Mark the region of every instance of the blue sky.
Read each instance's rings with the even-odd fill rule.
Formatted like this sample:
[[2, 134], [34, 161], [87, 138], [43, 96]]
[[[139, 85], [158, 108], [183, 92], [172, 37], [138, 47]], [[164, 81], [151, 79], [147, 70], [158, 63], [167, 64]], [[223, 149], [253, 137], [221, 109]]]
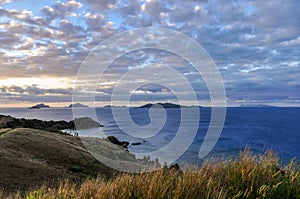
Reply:
[[[76, 74], [82, 62], [86, 57], [98, 44], [116, 34], [128, 30], [145, 27], [160, 27], [179, 31], [194, 39], [205, 48], [208, 53], [215, 62], [223, 78], [227, 96], [227, 102], [229, 106], [237, 106], [241, 104], [266, 104], [284, 106], [300, 106], [300, 2], [296, 0], [249, 1], [243, 0], [230, 1], [226, 0], [188, 0], [184, 1], [172, 0], [163, 1], [149, 0], [144, 1], [136, 0], [119, 0], [41, 1], [35, 0], [21, 1], [0, 0], [0, 106], [25, 106], [41, 102], [56, 106], [63, 106], [70, 103]], [[156, 64], [165, 64], [175, 69], [189, 80], [197, 95], [200, 104], [209, 105], [209, 95], [205, 84], [200, 76], [193, 73], [193, 67], [187, 62], [174, 54], [157, 50], [141, 50], [124, 55], [113, 63], [103, 79], [105, 83], [99, 84], [97, 88], [96, 99], [99, 105], [110, 103], [110, 96], [119, 77], [133, 68]], [[169, 89], [156, 84], [149, 84], [142, 87], [133, 92], [132, 103], [140, 104], [151, 101], [174, 101], [174, 96]]]

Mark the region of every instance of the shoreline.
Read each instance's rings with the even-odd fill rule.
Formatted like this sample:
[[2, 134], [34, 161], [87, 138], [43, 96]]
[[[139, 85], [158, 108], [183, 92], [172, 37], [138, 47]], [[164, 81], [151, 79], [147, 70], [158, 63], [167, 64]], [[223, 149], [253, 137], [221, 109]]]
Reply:
[[[81, 138], [66, 133], [62, 133], [59, 129], [65, 129], [65, 124], [70, 125], [70, 122], [60, 121], [47, 121], [18, 119], [8, 116], [0, 115], [0, 186], [0, 190], [3, 190], [5, 195], [18, 191], [24, 193], [30, 190], [34, 190], [40, 184], [50, 185], [52, 183], [58, 185], [61, 179], [66, 178], [73, 182], [84, 181], [89, 178], [95, 178], [99, 176], [106, 178], [111, 178], [115, 175], [123, 172], [118, 170], [118, 165], [113, 165], [116, 160], [122, 163], [121, 165], [127, 165], [127, 169], [137, 169], [136, 172], [141, 172], [145, 165], [153, 165], [153, 163], [147, 159], [138, 159], [132, 154], [125, 150], [125, 148], [113, 143], [107, 138], [103, 139], [97, 138]], [[94, 147], [102, 153], [100, 158], [90, 153], [90, 148], [86, 147]], [[114, 156], [118, 159], [109, 160]], [[106, 162], [100, 161], [101, 160], [106, 160]], [[46, 125], [47, 129], [43, 129]]]
[[[154, 177], [166, 181], [173, 179], [177, 183], [181, 183], [181, 176], [189, 177], [195, 174], [195, 170], [192, 171], [190, 167], [186, 167], [182, 170], [175, 166], [170, 168], [177, 168], [176, 171], [161, 169], [159, 171], [138, 174], [143, 171], [141, 166], [149, 164], [149, 159], [142, 160], [137, 158], [131, 153], [126, 151], [121, 140], [113, 141], [107, 138], [103, 139], [97, 138], [88, 138], [84, 139], [62, 133], [52, 132], [48, 132], [40, 129], [21, 128], [17, 126], [11, 128], [3, 124], [6, 122], [16, 121], [12, 117], [4, 116], [0, 116], [0, 177], [0, 188], [5, 191], [0, 192], [3, 196], [14, 195], [18, 191], [24, 196], [27, 194], [29, 196], [42, 190], [45, 198], [58, 192], [57, 187], [62, 183], [67, 194], [74, 187], [85, 187], [87, 183], [98, 182], [107, 187], [115, 185], [116, 187], [118, 182], [136, 175], [136, 178], [132, 179], [132, 183], [135, 183], [134, 179], [138, 179], [144, 176], [150, 180]], [[289, 166], [282, 165], [274, 152], [266, 152], [262, 154], [254, 154], [248, 149], [240, 153], [237, 158], [219, 159], [208, 158], [196, 171], [198, 177], [204, 178], [203, 173], [207, 169], [220, 169], [220, 176], [227, 170], [222, 166], [227, 165], [229, 170], [236, 168], [238, 172], [244, 173], [243, 169], [249, 168], [249, 173], [258, 168], [268, 168], [265, 172], [269, 173], [273, 177], [259, 185], [257, 189], [262, 186], [271, 186], [274, 180], [277, 184], [284, 183], [281, 178], [284, 177], [288, 180], [295, 175], [300, 179], [300, 163], [291, 161]], [[101, 154], [100, 161], [91, 155], [89, 151], [86, 147], [96, 147]], [[36, 122], [38, 128], [47, 121], [19, 119], [26, 125]], [[120, 167], [107, 159], [112, 157], [112, 154], [119, 154], [115, 156], [117, 161], [124, 161]], [[127, 169], [136, 169], [135, 174], [127, 174], [117, 169], [124, 169], [124, 165], [127, 165]], [[234, 173], [223, 174], [226, 179], [233, 177]], [[118, 197], [108, 189], [104, 192], [112, 196]], [[239, 186], [238, 183], [245, 183], [241, 181], [232, 183], [231, 186]], [[109, 162], [110, 167], [102, 163], [101, 159]], [[60, 120], [53, 123], [53, 125], [62, 124]], [[107, 184], [107, 181], [102, 179], [110, 179], [112, 184]], [[97, 192], [95, 198], [104, 196]], [[42, 184], [47, 188], [41, 188], [38, 184]], [[169, 177], [163, 179], [162, 174]], [[140, 186], [141, 192], [146, 191]], [[162, 168], [161, 165], [153, 165], [157, 167]], [[241, 189], [241, 190], [248, 194], [247, 190]], [[235, 167], [238, 165], [245, 165], [242, 167]], [[139, 186], [139, 184], [132, 184], [132, 186]], [[255, 179], [262, 177], [256, 175]], [[160, 185], [166, 189], [165, 184]], [[138, 195], [139, 192], [132, 192]], [[296, 184], [300, 186], [300, 181]], [[187, 186], [183, 184], [179, 186]], [[61, 128], [66, 128], [62, 125]], [[280, 179], [278, 175], [282, 176]]]

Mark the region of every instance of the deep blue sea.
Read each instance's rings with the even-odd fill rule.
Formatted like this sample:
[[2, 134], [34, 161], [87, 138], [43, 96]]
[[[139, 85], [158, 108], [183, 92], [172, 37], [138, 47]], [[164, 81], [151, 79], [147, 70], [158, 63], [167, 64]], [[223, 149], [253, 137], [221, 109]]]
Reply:
[[[233, 107], [227, 108], [225, 124], [220, 137], [217, 143], [207, 157], [222, 157], [237, 156], [240, 150], [248, 147], [255, 153], [259, 153], [267, 149], [271, 149], [277, 153], [281, 158], [282, 163], [288, 163], [291, 159], [295, 157], [297, 161], [300, 161], [300, 108], [262, 107]], [[180, 109], [165, 109], [167, 118], [161, 130], [154, 135], [147, 138], [141, 138], [127, 135], [124, 131], [122, 131], [116, 123], [109, 107], [96, 108], [96, 112], [99, 122], [105, 126], [101, 129], [106, 136], [113, 135], [122, 140], [126, 140], [132, 142], [140, 142], [143, 144], [129, 147], [129, 151], [136, 153], [143, 152], [154, 151], [168, 144], [175, 137], [180, 124]], [[19, 118], [32, 118], [44, 120], [73, 120], [72, 109], [66, 108], [33, 109], [21, 108], [0, 108], [0, 115], [9, 115]], [[200, 108], [200, 122], [190, 114], [188, 119], [191, 125], [198, 125], [198, 129], [196, 136], [191, 144], [177, 162], [201, 162], [198, 157], [199, 150], [207, 131], [210, 122], [211, 108]], [[149, 116], [149, 109], [131, 108], [129, 110], [132, 119], [137, 125], [144, 126], [151, 123], [151, 119]], [[84, 132], [86, 137], [89, 133], [92, 137], [94, 131], [91, 129]], [[128, 118], [124, 118], [125, 126]], [[160, 119], [158, 114], [154, 117]], [[127, 132], [131, 130], [129, 125]]]

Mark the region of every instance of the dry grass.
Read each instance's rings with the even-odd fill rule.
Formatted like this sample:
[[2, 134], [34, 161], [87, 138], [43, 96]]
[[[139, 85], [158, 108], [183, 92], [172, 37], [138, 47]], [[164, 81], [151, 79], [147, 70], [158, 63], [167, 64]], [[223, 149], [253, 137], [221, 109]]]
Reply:
[[83, 182], [86, 178], [90, 176], [95, 178], [99, 175], [108, 177], [113, 176], [116, 172], [112, 169], [100, 163], [86, 150], [82, 144], [80, 139], [76, 137], [48, 132], [34, 129], [29, 129], [20, 128], [16, 129], [0, 129], [0, 191], [3, 191], [2, 195], [3, 199], [7, 194], [14, 193], [18, 190], [23, 193], [24, 191], [35, 190], [40, 187], [41, 184], [52, 186], [57, 185], [60, 180], [66, 178], [74, 182]]
[[[56, 188], [42, 187], [36, 191], [28, 193], [26, 199], [43, 198], [104, 198], [141, 198], [145, 199], [168, 198], [184, 198], [188, 199], [195, 198], [300, 198], [300, 170], [298, 165], [291, 161], [289, 165], [280, 169], [277, 156], [270, 152], [259, 155], [254, 155], [248, 150], [241, 152], [237, 159], [233, 159], [218, 161], [212, 161], [206, 162], [195, 172], [188, 169], [182, 172], [166, 169], [150, 173], [134, 174], [124, 174], [116, 177], [109, 181], [100, 178], [88, 180], [81, 184], [73, 184], [68, 181], [64, 181]], [[12, 198], [19, 198], [18, 194]]]

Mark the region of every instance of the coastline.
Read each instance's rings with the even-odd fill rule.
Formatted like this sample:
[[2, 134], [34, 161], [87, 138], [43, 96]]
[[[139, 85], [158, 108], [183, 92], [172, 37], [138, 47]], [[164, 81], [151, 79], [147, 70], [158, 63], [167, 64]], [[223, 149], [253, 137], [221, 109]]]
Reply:
[[[111, 166], [117, 161], [123, 166], [128, 164], [127, 169], [136, 169], [135, 172], [140, 172], [148, 165], [152, 165], [151, 161], [143, 159], [138, 159], [122, 147], [114, 144], [106, 138], [89, 138], [91, 137], [82, 138], [61, 132], [60, 129], [66, 129], [73, 122], [57, 121], [47, 121], [19, 119], [1, 115], [0, 120], [0, 188], [3, 196], [18, 192], [24, 193], [35, 189], [42, 184], [49, 186], [56, 186], [60, 183], [61, 179], [67, 179], [71, 182], [82, 182], [89, 178], [95, 178], [99, 177], [109, 179], [122, 172], [117, 169], [119, 165]], [[99, 150], [101, 154], [101, 158], [91, 154], [88, 147]], [[108, 162], [112, 157], [118, 158], [116, 160]], [[41, 129], [45, 126], [47, 130]]]
[[[64, 192], [64, 197], [71, 197], [71, 194], [76, 194], [78, 198], [82, 198], [93, 189], [94, 193], [89, 197], [100, 198], [107, 197], [122, 198], [129, 193], [136, 197], [150, 198], [154, 195], [162, 196], [183, 197], [182, 193], [190, 195], [189, 198], [196, 198], [198, 192], [190, 192], [191, 189], [199, 190], [203, 196], [216, 196], [233, 197], [241, 194], [258, 197], [265, 194], [270, 194], [275, 196], [288, 194], [292, 197], [300, 195], [300, 164], [292, 161], [288, 166], [281, 165], [275, 153], [269, 151], [262, 154], [253, 154], [248, 150], [242, 151], [237, 159], [232, 158], [223, 160], [208, 159], [197, 169], [186, 168], [182, 170], [177, 166], [159, 169], [158, 171], [143, 173], [142, 166], [149, 165], [149, 160], [138, 160], [121, 146], [114, 144], [107, 139], [93, 138], [88, 138], [83, 139], [63, 133], [49, 132], [38, 129], [8, 127], [0, 129], [0, 177], [1, 197], [11, 196], [13, 198], [27, 197], [34, 198], [55, 198]], [[87, 147], [96, 147], [101, 153], [102, 161], [107, 161], [113, 155], [122, 167], [126, 166], [136, 174], [127, 174], [117, 169], [125, 169], [111, 163], [115, 169], [108, 166], [91, 155]], [[161, 189], [148, 190], [139, 183], [146, 179], [149, 186], [159, 185]], [[114, 189], [122, 190], [124, 195], [119, 195]], [[0, 122], [3, 127], [3, 118], [7, 118], [2, 116]], [[191, 183], [182, 183], [184, 178]], [[197, 179], [202, 179], [203, 183], [199, 184]], [[262, 187], [271, 187], [263, 191]], [[248, 186], [254, 187], [249, 191]], [[211, 191], [213, 185], [215, 191]], [[76, 191], [73, 187], [79, 187]], [[133, 191], [131, 187], [137, 187]], [[173, 183], [172, 188], [168, 187]], [[286, 182], [291, 183], [287, 186]]]

